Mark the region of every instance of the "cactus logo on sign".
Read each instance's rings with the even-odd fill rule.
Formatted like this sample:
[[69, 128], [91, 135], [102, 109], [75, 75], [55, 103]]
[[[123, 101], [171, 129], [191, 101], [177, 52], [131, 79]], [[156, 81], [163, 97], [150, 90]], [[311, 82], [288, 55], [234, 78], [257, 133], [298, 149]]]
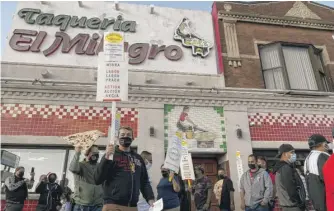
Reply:
[[187, 18], [183, 18], [183, 19], [176, 29], [174, 33], [174, 40], [181, 41], [183, 46], [192, 48], [192, 55], [194, 56], [199, 55], [204, 58], [208, 56], [210, 52], [210, 50], [213, 46], [213, 44], [196, 34], [191, 26], [191, 21]]

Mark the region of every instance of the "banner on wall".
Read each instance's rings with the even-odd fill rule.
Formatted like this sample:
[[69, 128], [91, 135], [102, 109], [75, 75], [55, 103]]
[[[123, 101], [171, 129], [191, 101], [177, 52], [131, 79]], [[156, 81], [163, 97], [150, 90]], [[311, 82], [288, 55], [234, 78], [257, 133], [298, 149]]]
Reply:
[[236, 164], [237, 168], [238, 180], [238, 186], [240, 191], [240, 180], [242, 175], [244, 171], [243, 170], [243, 165], [241, 157], [241, 155], [240, 151], [236, 151]]
[[169, 169], [173, 171], [178, 174], [180, 167], [181, 156], [182, 150], [181, 140], [176, 136], [174, 136], [169, 147], [168, 147], [164, 164], [164, 168]]

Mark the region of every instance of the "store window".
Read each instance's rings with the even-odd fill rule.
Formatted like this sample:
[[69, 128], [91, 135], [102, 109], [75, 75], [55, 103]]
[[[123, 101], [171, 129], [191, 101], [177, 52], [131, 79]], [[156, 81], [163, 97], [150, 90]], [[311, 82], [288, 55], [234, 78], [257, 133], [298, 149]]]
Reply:
[[305, 45], [284, 43], [278, 42], [280, 43], [273, 43], [265, 45], [260, 45], [259, 48], [261, 63], [265, 84], [267, 89], [296, 90], [309, 90], [332, 91], [330, 88], [329, 71], [326, 72], [324, 67], [320, 50], [311, 45]]
[[[58, 177], [58, 180], [61, 180], [64, 165], [66, 150], [52, 149], [20, 149], [6, 148], [6, 150], [20, 157], [19, 166], [23, 166], [25, 169], [25, 173], [24, 178], [30, 178], [30, 172], [33, 166], [35, 169], [35, 182], [33, 188], [28, 191], [30, 192], [35, 192], [36, 186], [38, 182], [41, 175], [46, 174], [50, 172], [56, 173]], [[11, 172], [14, 172], [14, 169], [12, 167]]]

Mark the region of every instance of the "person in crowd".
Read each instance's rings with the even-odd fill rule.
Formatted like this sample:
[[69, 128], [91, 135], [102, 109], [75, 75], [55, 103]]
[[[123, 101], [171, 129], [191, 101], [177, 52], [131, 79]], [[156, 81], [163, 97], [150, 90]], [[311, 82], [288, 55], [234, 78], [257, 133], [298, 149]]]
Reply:
[[259, 168], [263, 168], [269, 175], [271, 179], [273, 186], [273, 191], [272, 198], [269, 202], [268, 206], [270, 211], [274, 210], [276, 202], [275, 200], [276, 194], [275, 177], [275, 175], [269, 169], [267, 163], [267, 159], [263, 156], [258, 156], [257, 159], [257, 163]]
[[[143, 151], [141, 154], [141, 156], [145, 163], [147, 171], [148, 171], [148, 175], [151, 186], [152, 186], [151, 175], [150, 177], [151, 173], [150, 170], [152, 166], [152, 155], [151, 153], [147, 151]], [[143, 194], [140, 194], [138, 204], [137, 202], [137, 207], [138, 211], [149, 211], [150, 207], [150, 206], [147, 202], [142, 195]]]
[[27, 199], [28, 195], [28, 189], [32, 188], [34, 184], [34, 179], [35, 173], [33, 172], [30, 173], [30, 179], [28, 179], [24, 178], [25, 168], [21, 166], [16, 168], [13, 175], [6, 178], [5, 183], [6, 206], [5, 209], [7, 211], [23, 211], [24, 201]]
[[300, 211], [305, 210], [306, 206], [305, 204], [306, 198], [306, 194], [304, 186], [302, 181], [295, 168], [294, 169], [294, 164], [297, 158], [295, 151], [292, 145], [288, 144], [282, 144], [279, 148], [277, 157], [281, 159], [276, 164], [274, 168], [274, 173], [276, 173], [276, 179], [275, 177], [276, 187], [276, 193], [278, 197], [280, 205], [283, 211]]
[[56, 211], [60, 210], [61, 206], [61, 196], [63, 192], [61, 187], [60, 185], [56, 183], [57, 175], [54, 173], [50, 173], [46, 176], [41, 177], [39, 183], [36, 188], [36, 193], [40, 194], [40, 195], [36, 209], [36, 211]]
[[61, 205], [62, 203], [61, 211], [71, 211], [72, 209], [72, 204], [71, 199], [72, 191], [68, 186], [68, 182], [69, 182], [67, 178], [66, 178], [60, 182], [63, 191], [63, 195], [61, 197]]
[[214, 191], [216, 198], [217, 199], [219, 203], [219, 207], [221, 211], [231, 211], [235, 210], [234, 199], [234, 192], [233, 183], [231, 179], [227, 176], [224, 168], [219, 168], [217, 177], [218, 179], [214, 187]]
[[150, 206], [153, 206], [155, 197], [149, 180], [145, 163], [141, 156], [130, 149], [131, 144], [133, 140], [133, 130], [129, 127], [120, 127], [118, 139], [119, 144], [115, 147], [111, 144], [107, 145], [106, 153], [102, 158], [94, 174], [95, 183], [99, 185], [103, 183], [104, 195], [103, 197], [104, 201], [103, 211], [133, 211], [137, 210], [137, 205], [139, 197], [139, 190]]
[[310, 154], [308, 156], [305, 161], [304, 166], [304, 172], [306, 176], [306, 181], [309, 192], [309, 197], [316, 211], [326, 211], [326, 196], [324, 178], [323, 169], [324, 165], [330, 156], [328, 152], [329, 150], [328, 142], [325, 137], [319, 134], [314, 134], [308, 138], [308, 144], [311, 150]]
[[196, 177], [193, 185], [191, 190], [193, 195], [194, 195], [194, 200], [196, 208], [197, 211], [209, 211], [211, 206], [211, 200], [213, 189], [211, 180], [204, 174], [204, 167], [200, 165], [197, 165], [194, 169], [195, 177]]
[[269, 175], [265, 170], [257, 166], [257, 157], [252, 154], [248, 156], [248, 163], [249, 169], [241, 177], [240, 182], [241, 210], [252, 211], [269, 211], [268, 202], [272, 199], [273, 189], [273, 185]]
[[75, 183], [73, 198], [74, 208], [73, 206], [73, 211], [101, 211], [103, 204], [103, 191], [101, 185], [96, 185], [94, 178], [94, 173], [97, 168], [99, 157], [99, 151], [97, 146], [93, 144], [85, 153], [85, 160], [81, 162], [79, 161], [81, 153], [81, 147], [75, 147], [75, 154], [70, 164], [69, 169], [73, 174]]
[[[159, 184], [157, 185], [157, 189], [158, 195], [157, 199], [161, 199], [162, 197], [163, 203], [163, 207], [164, 205], [163, 211], [180, 211], [180, 201], [178, 193], [179, 193], [180, 189], [180, 185], [177, 176], [171, 171], [167, 169], [163, 168], [163, 164], [161, 167], [161, 171], [162, 177], [160, 180]], [[170, 178], [172, 178], [171, 182]]]

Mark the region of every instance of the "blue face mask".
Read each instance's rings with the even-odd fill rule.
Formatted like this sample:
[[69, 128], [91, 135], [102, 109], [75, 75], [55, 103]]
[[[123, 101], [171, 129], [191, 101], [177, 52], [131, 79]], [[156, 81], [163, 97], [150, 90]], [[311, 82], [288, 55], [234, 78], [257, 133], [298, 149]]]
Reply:
[[296, 153], [292, 154], [288, 161], [291, 163], [292, 163], [296, 162], [297, 158], [296, 154], [294, 154]]

